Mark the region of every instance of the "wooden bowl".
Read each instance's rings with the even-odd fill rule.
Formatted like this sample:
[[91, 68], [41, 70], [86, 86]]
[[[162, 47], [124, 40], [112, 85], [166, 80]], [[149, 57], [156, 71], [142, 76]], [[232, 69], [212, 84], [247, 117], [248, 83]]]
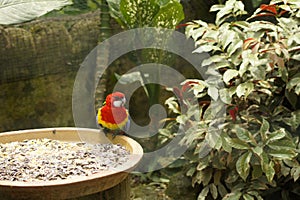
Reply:
[[38, 182], [0, 181], [0, 195], [1, 199], [64, 199], [80, 197], [100, 192], [113, 187], [121, 182], [128, 176], [128, 172], [133, 170], [141, 159], [143, 154], [143, 149], [137, 142], [130, 138], [125, 136], [116, 136], [115, 138], [109, 137], [109, 141], [98, 129], [76, 128], [46, 128], [44, 129], [35, 129], [0, 133], [0, 143], [6, 143], [16, 141], [22, 141], [26, 139], [36, 139], [45, 138], [66, 141], [73, 141], [77, 142], [82, 140], [84, 138], [83, 142], [100, 143], [106, 143], [110, 141], [115, 144], [120, 144], [130, 151], [131, 153], [129, 161], [124, 164], [116, 171], [107, 170], [88, 176], [84, 176], [76, 178], [61, 180]]

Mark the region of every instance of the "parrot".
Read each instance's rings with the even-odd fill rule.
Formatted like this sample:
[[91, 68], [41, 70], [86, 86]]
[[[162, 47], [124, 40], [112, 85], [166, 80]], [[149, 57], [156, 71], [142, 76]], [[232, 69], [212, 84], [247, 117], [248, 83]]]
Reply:
[[109, 132], [110, 133], [115, 137], [117, 135], [127, 135], [125, 132], [129, 130], [130, 124], [130, 120], [128, 111], [124, 106], [126, 102], [126, 99], [124, 94], [120, 92], [113, 92], [107, 96], [104, 103], [102, 107], [98, 109], [96, 119], [98, 124], [102, 129], [106, 136]]

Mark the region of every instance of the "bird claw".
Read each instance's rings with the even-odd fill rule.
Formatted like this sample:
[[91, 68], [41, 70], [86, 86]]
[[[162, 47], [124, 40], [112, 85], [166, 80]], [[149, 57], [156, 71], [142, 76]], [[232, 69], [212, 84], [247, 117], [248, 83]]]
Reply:
[[103, 132], [107, 138], [108, 134], [111, 134], [113, 140], [114, 139], [115, 139], [116, 136], [121, 135], [125, 135], [125, 132], [121, 130], [115, 130], [113, 131], [109, 129], [105, 128], [103, 128]]

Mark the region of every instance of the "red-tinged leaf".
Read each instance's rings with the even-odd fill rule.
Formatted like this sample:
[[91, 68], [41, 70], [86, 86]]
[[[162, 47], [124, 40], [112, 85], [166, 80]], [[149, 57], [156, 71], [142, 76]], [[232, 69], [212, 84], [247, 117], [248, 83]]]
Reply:
[[173, 91], [176, 97], [177, 96], [178, 98], [182, 98], [182, 94], [179, 88], [178, 87], [174, 87], [173, 90]]
[[287, 12], [289, 11], [285, 10], [282, 10], [281, 12], [280, 10], [279, 16], [281, 16]]
[[274, 14], [270, 13], [261, 13], [256, 15], [253, 17], [258, 17], [271, 16], [276, 16]]
[[186, 23], [184, 24], [180, 24], [176, 26], [176, 29], [178, 29], [182, 27], [187, 27], [185, 26], [191, 25]]
[[270, 5], [262, 4], [260, 7], [261, 10], [270, 12], [276, 15], [277, 15], [277, 12], [276, 5]]
[[248, 38], [244, 40], [243, 47], [244, 50], [250, 48], [252, 48], [259, 43], [258, 42], [256, 39], [252, 38]]
[[250, 41], [255, 40], [254, 38], [248, 38], [244, 40], [244, 44]]
[[238, 112], [238, 107], [237, 106], [229, 110], [229, 113], [233, 121], [236, 121], [236, 117]]
[[248, 49], [249, 45], [256, 40], [253, 38], [248, 38], [244, 40], [243, 49]]
[[185, 92], [193, 86], [193, 85], [198, 84], [200, 84], [198, 82], [194, 81], [188, 81], [185, 83], [184, 84], [182, 87], [182, 92]]

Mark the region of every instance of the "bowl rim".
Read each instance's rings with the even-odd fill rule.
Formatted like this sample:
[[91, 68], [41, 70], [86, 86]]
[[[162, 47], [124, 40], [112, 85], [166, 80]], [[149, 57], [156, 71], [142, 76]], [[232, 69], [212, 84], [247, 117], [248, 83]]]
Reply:
[[[116, 175], [120, 173], [128, 173], [132, 171], [138, 164], [142, 158], [143, 154], [143, 149], [140, 144], [131, 138], [126, 136], [118, 135], [114, 138], [108, 135], [108, 139], [114, 143], [114, 140], [119, 141], [126, 141], [131, 147], [131, 153], [127, 162], [118, 167], [113, 170], [104, 170], [88, 176], [81, 176], [69, 178], [61, 180], [41, 181], [32, 182], [16, 181], [0, 181], [0, 187], [6, 187], [4, 186], [15, 187], [46, 187], [73, 184], [80, 182], [85, 182], [110, 176]], [[0, 144], [1, 142], [1, 138], [7, 136], [13, 136], [26, 133], [28, 134], [33, 133], [38, 133], [42, 132], [46, 133], [56, 131], [56, 133], [62, 133], [66, 131], [85, 131], [94, 133], [99, 134], [99, 129], [84, 128], [70, 127], [56, 127], [54, 128], [48, 128], [30, 129], [14, 131], [4, 132], [0, 133]], [[28, 139], [34, 139], [33, 137]]]

